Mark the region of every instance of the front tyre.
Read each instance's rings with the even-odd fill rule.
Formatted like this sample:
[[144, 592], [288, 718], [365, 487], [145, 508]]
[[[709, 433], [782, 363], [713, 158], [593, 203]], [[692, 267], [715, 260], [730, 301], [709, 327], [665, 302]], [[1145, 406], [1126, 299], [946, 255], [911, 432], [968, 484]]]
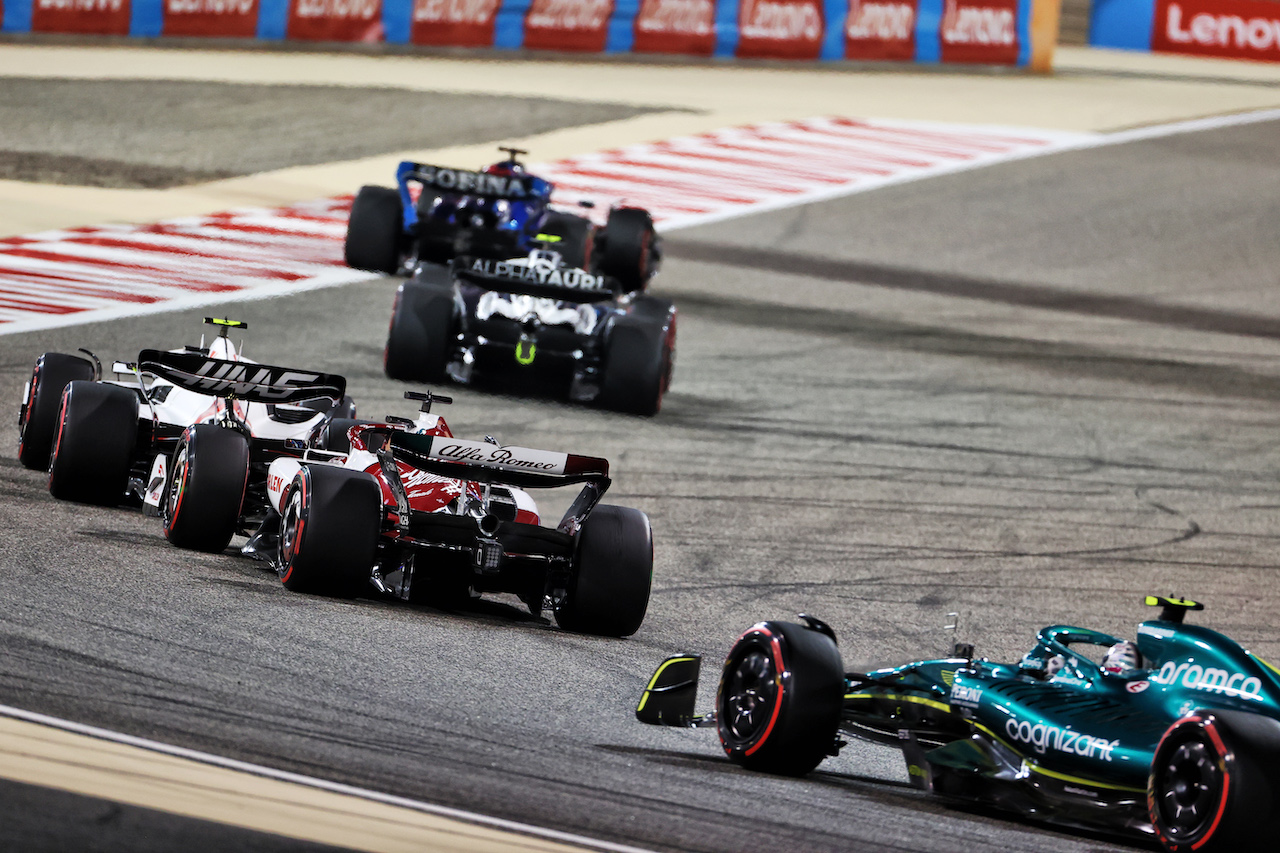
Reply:
[[37, 359], [27, 391], [26, 399], [20, 408], [18, 458], [23, 466], [35, 470], [47, 471], [60, 413], [63, 391], [73, 381], [92, 381], [95, 377], [94, 366], [86, 359], [61, 353], [45, 353]]
[[737, 640], [726, 661], [716, 699], [717, 725], [722, 745], [731, 761], [749, 769], [785, 775], [804, 775], [834, 751], [846, 682], [839, 652], [832, 638], [807, 626], [784, 622], [764, 622], [752, 627]]
[[451, 285], [410, 281], [401, 285], [397, 292], [384, 355], [384, 369], [387, 376], [401, 381], [438, 382], [443, 380], [457, 335], [454, 307], [454, 293]]
[[650, 594], [653, 560], [652, 534], [648, 517], [638, 510], [601, 504], [593, 510], [583, 523], [578, 539], [570, 583], [565, 601], [555, 614], [557, 623], [566, 630], [604, 636], [624, 637], [634, 634], [643, 622]]
[[1276, 769], [1280, 764], [1280, 722], [1260, 715], [1219, 709], [1197, 711], [1178, 721], [1167, 730], [1154, 753], [1148, 784], [1148, 814], [1163, 849], [1172, 853], [1207, 853], [1271, 849], [1280, 824], [1280, 777]]
[[166, 538], [177, 547], [214, 553], [224, 551], [236, 531], [241, 514], [250, 468], [250, 451], [248, 439], [238, 431], [211, 424], [197, 424], [186, 428], [173, 455], [170, 478], [164, 503], [163, 524]]
[[362, 186], [356, 195], [351, 208], [344, 245], [344, 258], [348, 266], [357, 269], [394, 275], [399, 270], [403, 225], [402, 203], [398, 191], [391, 188], [372, 186]]
[[136, 444], [138, 421], [138, 398], [134, 392], [122, 387], [87, 381], [72, 381], [63, 391], [60, 413], [50, 461], [48, 487], [51, 494], [58, 499], [115, 506], [124, 499]]
[[381, 523], [381, 493], [376, 480], [367, 473], [321, 464], [303, 465], [284, 496], [280, 530], [278, 563], [280, 576], [285, 587], [295, 591], [344, 598], [354, 598], [363, 593], [369, 584]]

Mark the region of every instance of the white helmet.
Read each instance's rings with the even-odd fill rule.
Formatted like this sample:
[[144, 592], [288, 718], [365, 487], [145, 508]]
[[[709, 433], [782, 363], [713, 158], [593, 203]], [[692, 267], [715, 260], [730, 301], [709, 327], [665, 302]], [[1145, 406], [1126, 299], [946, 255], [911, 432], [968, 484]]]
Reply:
[[1143, 658], [1136, 644], [1130, 641], [1121, 641], [1110, 647], [1104, 656], [1102, 662], [1102, 670], [1105, 674], [1125, 676], [1143, 668]]

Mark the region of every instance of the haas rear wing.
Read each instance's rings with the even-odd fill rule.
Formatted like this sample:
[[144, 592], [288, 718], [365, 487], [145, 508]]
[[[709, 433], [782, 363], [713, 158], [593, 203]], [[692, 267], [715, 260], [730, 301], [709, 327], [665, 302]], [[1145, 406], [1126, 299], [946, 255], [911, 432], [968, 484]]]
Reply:
[[566, 267], [553, 268], [480, 258], [458, 257], [453, 260], [451, 268], [456, 278], [499, 292], [549, 298], [564, 301], [584, 303], [612, 300], [622, 289], [616, 280], [607, 276], [594, 274], [580, 268]]
[[150, 373], [187, 390], [210, 396], [231, 397], [244, 401], [274, 404], [287, 404], [323, 398], [335, 404], [341, 401], [345, 393], [346, 380], [342, 376], [297, 370], [289, 368], [211, 358], [198, 353], [177, 353], [153, 350], [144, 350], [139, 353], [138, 366], [141, 371]]

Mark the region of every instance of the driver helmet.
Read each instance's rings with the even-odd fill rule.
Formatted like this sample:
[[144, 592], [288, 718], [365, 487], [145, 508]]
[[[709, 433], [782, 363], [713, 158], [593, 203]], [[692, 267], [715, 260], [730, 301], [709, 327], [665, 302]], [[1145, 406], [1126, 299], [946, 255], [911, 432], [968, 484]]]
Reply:
[[1136, 644], [1130, 641], [1121, 641], [1111, 646], [1103, 657], [1101, 667], [1104, 674], [1125, 676], [1143, 668], [1143, 658]]
[[495, 163], [485, 168], [484, 173], [489, 174], [503, 176], [516, 176], [524, 174], [524, 170], [521, 164], [513, 160], [508, 160]]

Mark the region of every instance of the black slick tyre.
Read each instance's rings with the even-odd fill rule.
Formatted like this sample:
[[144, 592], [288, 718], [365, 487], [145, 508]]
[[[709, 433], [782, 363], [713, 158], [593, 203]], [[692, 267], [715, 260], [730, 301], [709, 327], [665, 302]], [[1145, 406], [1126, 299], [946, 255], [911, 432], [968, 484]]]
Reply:
[[599, 262], [600, 272], [619, 280], [627, 291], [642, 290], [653, 273], [656, 235], [651, 215], [645, 210], [637, 208], [616, 208], [610, 211], [603, 233], [603, 249]]
[[284, 497], [280, 531], [278, 563], [281, 580], [291, 590], [335, 597], [353, 598], [363, 593], [369, 584], [381, 523], [381, 493], [376, 480], [367, 473], [321, 464], [304, 465], [295, 476]]
[[[665, 393], [669, 387], [674, 367], [676, 323], [675, 311], [660, 311], [658, 305], [649, 305], [647, 298], [642, 298], [646, 303], [643, 308], [618, 318], [608, 332], [601, 385], [598, 401], [605, 409], [651, 417], [659, 412]], [[662, 300], [651, 300], [655, 303], [670, 304]]]
[[389, 378], [405, 381], [438, 382], [443, 380], [457, 335], [453, 287], [440, 284], [410, 281], [401, 285], [397, 292], [384, 355], [384, 371]]
[[749, 769], [784, 775], [802, 775], [812, 770], [834, 750], [845, 688], [843, 665], [836, 644], [828, 635], [799, 624], [783, 622], [763, 622], [747, 630], [734, 644], [726, 661], [716, 698], [717, 726], [723, 748], [731, 761]]
[[50, 463], [48, 485], [50, 493], [57, 499], [116, 506], [124, 499], [136, 444], [138, 420], [138, 398], [131, 390], [122, 387], [87, 381], [73, 381], [64, 388]]
[[47, 471], [57, 428], [63, 391], [71, 381], [92, 381], [95, 377], [94, 366], [87, 360], [76, 356], [59, 353], [45, 353], [37, 359], [27, 391], [27, 398], [20, 408], [18, 458], [22, 465], [30, 469]]
[[211, 424], [197, 424], [186, 428], [170, 461], [169, 479], [163, 504], [163, 525], [166, 538], [178, 548], [217, 553], [225, 549], [236, 531], [241, 514], [250, 468], [250, 449], [248, 439], [238, 431]]
[[348, 267], [393, 275], [399, 270], [403, 223], [402, 203], [397, 189], [363, 185], [356, 195], [351, 208], [344, 245], [344, 257]]
[[563, 628], [572, 632], [619, 637], [630, 636], [638, 630], [646, 612], [651, 588], [653, 557], [652, 534], [648, 517], [638, 510], [601, 504], [595, 508], [583, 523], [578, 539], [567, 597], [555, 614], [557, 623]]
[[316, 441], [317, 449], [340, 453], [349, 453], [351, 448], [348, 434], [351, 427], [375, 422], [367, 419], [345, 418], [339, 418], [335, 417], [328, 421], [321, 429]]
[[582, 217], [561, 212], [551, 211], [544, 222], [540, 232], [558, 237], [560, 241], [551, 243], [546, 247], [560, 254], [565, 264], [572, 267], [587, 268], [591, 262], [594, 242], [594, 226], [590, 221]]
[[1158, 841], [1169, 853], [1208, 853], [1272, 849], [1280, 820], [1280, 721], [1244, 712], [1217, 709], [1196, 711], [1174, 723], [1164, 734], [1154, 754], [1148, 785], [1148, 813]]

